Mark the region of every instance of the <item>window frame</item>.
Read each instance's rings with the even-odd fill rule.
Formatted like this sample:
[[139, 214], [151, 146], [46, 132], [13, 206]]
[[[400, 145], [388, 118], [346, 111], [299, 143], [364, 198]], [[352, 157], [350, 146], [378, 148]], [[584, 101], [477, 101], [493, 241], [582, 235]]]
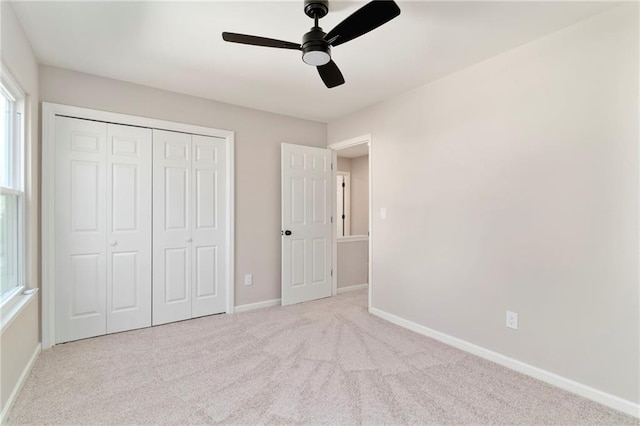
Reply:
[[10, 137], [12, 149], [11, 154], [12, 169], [11, 185], [7, 187], [0, 185], [0, 194], [17, 196], [17, 221], [18, 225], [17, 240], [17, 279], [18, 285], [12, 290], [0, 296], [0, 308], [6, 308], [16, 296], [22, 294], [27, 287], [26, 276], [26, 195], [25, 181], [26, 161], [25, 155], [26, 145], [25, 113], [26, 95], [4, 64], [1, 64], [0, 77], [0, 90], [4, 96], [10, 99], [12, 107], [11, 112], [11, 132]]

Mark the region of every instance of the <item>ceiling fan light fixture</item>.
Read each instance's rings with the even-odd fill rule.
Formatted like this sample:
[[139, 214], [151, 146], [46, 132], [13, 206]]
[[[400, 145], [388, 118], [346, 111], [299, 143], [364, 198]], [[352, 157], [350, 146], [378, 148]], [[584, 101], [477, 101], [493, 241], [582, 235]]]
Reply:
[[331, 59], [331, 58], [328, 52], [321, 50], [316, 50], [314, 51], [308, 51], [304, 52], [302, 58], [305, 63], [309, 65], [315, 66], [319, 66], [327, 64]]

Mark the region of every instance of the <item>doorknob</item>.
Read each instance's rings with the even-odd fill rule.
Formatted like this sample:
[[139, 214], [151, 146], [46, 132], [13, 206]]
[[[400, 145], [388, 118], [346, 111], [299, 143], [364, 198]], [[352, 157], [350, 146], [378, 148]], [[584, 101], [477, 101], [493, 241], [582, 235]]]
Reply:
[[285, 233], [285, 235], [289, 236], [290, 235], [293, 233], [289, 230], [286, 230]]
[[188, 243], [192, 242], [192, 238], [188, 238], [184, 241]]
[[111, 246], [115, 246], [117, 245], [117, 241], [116, 240], [112, 240], [110, 243]]

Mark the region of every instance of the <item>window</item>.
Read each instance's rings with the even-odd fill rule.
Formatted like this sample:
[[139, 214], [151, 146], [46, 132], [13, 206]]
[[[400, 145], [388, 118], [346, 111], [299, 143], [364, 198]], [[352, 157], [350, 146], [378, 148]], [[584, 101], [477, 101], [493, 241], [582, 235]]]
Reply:
[[24, 218], [23, 153], [23, 114], [24, 96], [10, 76], [3, 70], [0, 88], [0, 134], [1, 138], [0, 155], [0, 301], [4, 301], [17, 292], [24, 286]]

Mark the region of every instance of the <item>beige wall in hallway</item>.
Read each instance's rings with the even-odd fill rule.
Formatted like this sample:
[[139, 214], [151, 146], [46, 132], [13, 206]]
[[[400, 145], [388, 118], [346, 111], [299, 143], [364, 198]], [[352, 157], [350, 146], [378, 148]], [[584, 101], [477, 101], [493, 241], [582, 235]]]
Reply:
[[[629, 3], [340, 120], [328, 124], [328, 145], [371, 132], [373, 139], [373, 307], [636, 403], [640, 402], [640, 325], [638, 264], [639, 210], [638, 3]], [[519, 330], [505, 328], [505, 310], [519, 313]], [[379, 220], [380, 207], [388, 208], [388, 220]]]
[[337, 247], [337, 287], [341, 288], [364, 284], [368, 284], [368, 241], [342, 241], [338, 240]]
[[[280, 147], [281, 143], [290, 143], [324, 147], [326, 143], [326, 124], [274, 114], [111, 79], [41, 65], [40, 70], [41, 101], [45, 101], [204, 126], [235, 131], [235, 300], [238, 305], [280, 298], [281, 283], [280, 278]], [[244, 286], [244, 273], [253, 273], [253, 286]]]
[[[0, 1], [1, 26], [1, 54], [2, 63], [14, 77], [27, 96], [25, 108], [26, 123], [31, 124], [26, 128], [25, 141], [25, 156], [26, 238], [26, 284], [31, 287], [40, 287], [39, 250], [39, 148], [38, 123], [38, 67], [30, 45], [9, 1]], [[39, 342], [39, 300], [32, 300], [26, 308], [20, 312], [10, 325], [0, 334], [0, 410], [4, 409], [5, 405], [19, 378], [37, 347]]]
[[347, 172], [351, 172], [351, 159], [349, 158], [341, 157], [337, 157], [337, 170], [340, 171]]

